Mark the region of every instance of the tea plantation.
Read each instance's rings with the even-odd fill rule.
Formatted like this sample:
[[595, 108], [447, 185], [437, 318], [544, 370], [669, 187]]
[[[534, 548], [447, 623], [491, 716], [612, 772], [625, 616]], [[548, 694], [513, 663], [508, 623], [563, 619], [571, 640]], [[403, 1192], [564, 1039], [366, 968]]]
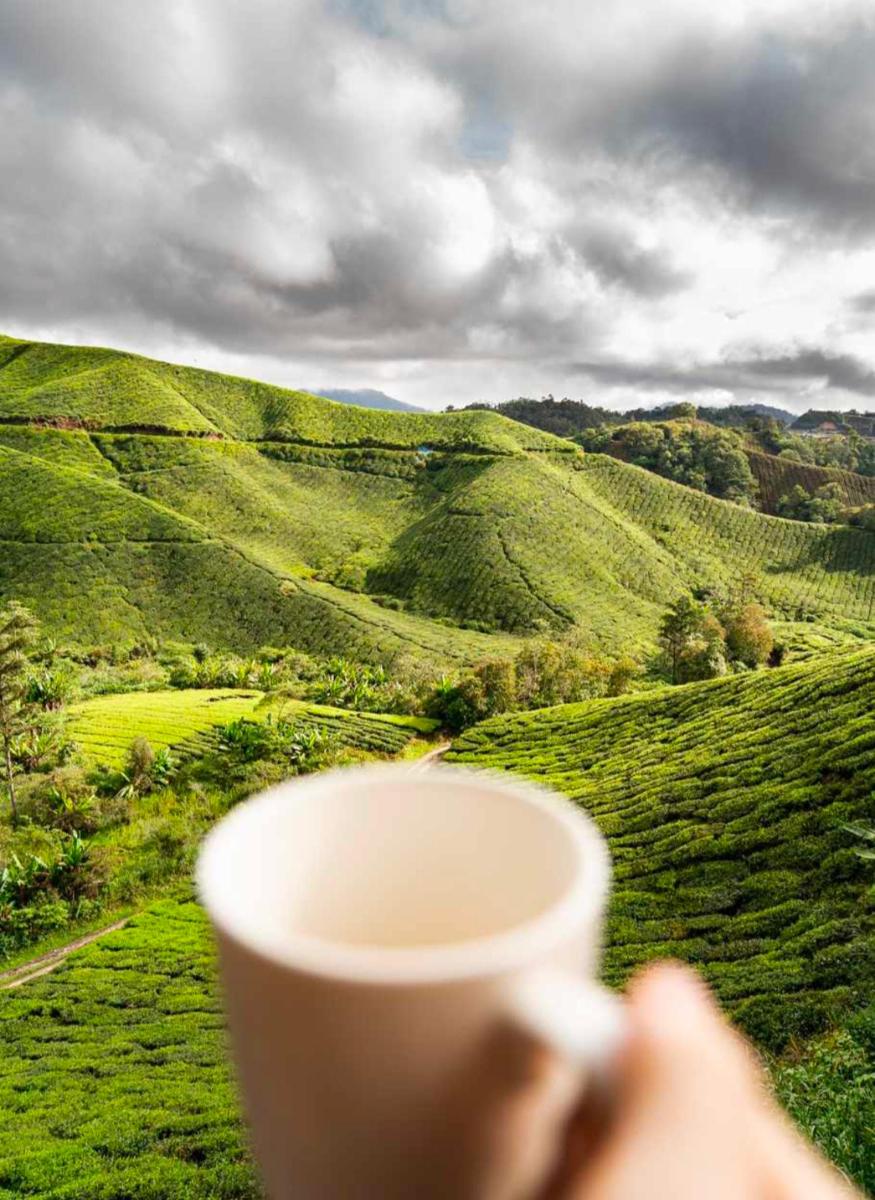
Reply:
[[875, 997], [875, 874], [872, 862], [860, 858], [846, 824], [875, 819], [875, 646], [860, 651], [836, 650], [795, 666], [638, 695], [494, 718], [460, 736], [447, 760], [529, 776], [565, 792], [593, 815], [610, 842], [615, 874], [606, 963], [607, 979], [619, 984], [636, 965], [655, 957], [676, 956], [697, 964], [729, 1012], [762, 1045], [779, 1050], [790, 1040], [826, 1030]]
[[756, 574], [763, 601], [782, 619], [832, 626], [849, 621], [875, 631], [875, 534], [859, 529], [816, 527], [774, 518], [710, 497], [489, 412], [411, 414], [359, 409], [301, 393], [103, 350], [1, 340], [0, 349], [0, 598], [15, 596], [33, 608], [53, 634], [80, 644], [130, 643], [149, 635], [244, 651], [269, 643], [387, 663], [401, 659], [445, 667], [514, 652], [522, 636], [578, 634], [597, 651], [635, 653], [653, 648], [660, 614], [684, 589], [722, 587], [744, 573]]
[[243, 716], [254, 721], [275, 713], [306, 728], [314, 728], [331, 735], [341, 745], [392, 755], [397, 754], [418, 734], [431, 733], [438, 723], [422, 718], [356, 712], [293, 700], [264, 700], [262, 693], [252, 690], [218, 689], [186, 689], [127, 693], [98, 697], [72, 706], [68, 724], [69, 733], [81, 751], [85, 764], [123, 768], [133, 739], [145, 736], [154, 751], [167, 748], [182, 756], [201, 754], [213, 747], [213, 730]]
[[748, 459], [757, 482], [759, 504], [763, 511], [773, 513], [777, 511], [778, 502], [795, 486], [801, 486], [811, 494], [827, 484], [837, 485], [839, 497], [844, 505], [855, 507], [875, 503], [875, 478], [865, 476], [849, 471], [789, 461], [773, 455], [749, 451]]
[[[731, 1014], [765, 1048], [777, 1093], [799, 1124], [863, 1187], [875, 1188], [872, 1076], [875, 1071], [875, 883], [871, 863], [859, 858], [846, 824], [875, 816], [875, 648], [829, 651], [799, 665], [671, 689], [496, 718], [462, 735], [449, 758], [493, 769], [517, 772], [561, 789], [591, 811], [611, 842], [616, 881], [608, 929], [605, 977], [618, 985], [637, 964], [674, 954], [698, 964]], [[185, 897], [157, 903], [126, 926], [74, 955], [55, 973], [0, 994], [0, 1111], [10, 1117], [0, 1138], [0, 1200], [36, 1195], [51, 1200], [167, 1200], [259, 1197], [227, 1062], [210, 939], [200, 908]], [[103, 700], [88, 703], [96, 721]]]
[[62, 1200], [190, 1200], [242, 1200], [260, 1195], [248, 1155], [228, 1062], [211, 944], [200, 909], [192, 903], [167, 900], [132, 921], [128, 927], [75, 954], [57, 973], [14, 990], [0, 991], [0, 1198], [37, 1196]]

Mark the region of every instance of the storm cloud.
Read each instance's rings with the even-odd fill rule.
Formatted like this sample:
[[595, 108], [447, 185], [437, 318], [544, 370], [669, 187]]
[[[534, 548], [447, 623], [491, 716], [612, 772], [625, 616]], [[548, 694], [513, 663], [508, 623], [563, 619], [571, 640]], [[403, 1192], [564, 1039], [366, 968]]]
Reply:
[[791, 408], [850, 406], [875, 392], [875, 20], [869, 0], [730, 0], [719, 6], [688, 0], [598, 6], [576, 0], [319, 0], [77, 0], [0, 0], [0, 329], [20, 336], [107, 343], [296, 385], [317, 377], [337, 386], [374, 387], [429, 406], [552, 391], [619, 406], [685, 395], [704, 403], [762, 395]]

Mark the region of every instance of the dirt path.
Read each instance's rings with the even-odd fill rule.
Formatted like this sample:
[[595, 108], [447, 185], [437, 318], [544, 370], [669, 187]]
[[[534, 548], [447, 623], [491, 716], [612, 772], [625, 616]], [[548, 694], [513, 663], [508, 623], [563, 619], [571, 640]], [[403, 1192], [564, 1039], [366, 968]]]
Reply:
[[0, 973], [0, 990], [6, 990], [18, 987], [52, 971], [66, 959], [69, 954], [124, 926], [129, 918], [123, 918], [106, 927], [80, 937], [65, 945], [45, 953], [30, 961], [17, 967]]
[[[0, 990], [13, 989], [49, 973], [62, 963], [73, 952], [124, 926], [129, 918], [124, 918], [108, 926], [78, 938], [65, 945], [45, 953], [30, 961], [8, 970], [0, 972]], [[438, 763], [452, 744], [448, 741], [440, 744], [410, 764], [410, 771], [417, 773]]]
[[418, 772], [432, 766], [437, 765], [447, 750], [451, 747], [452, 743], [448, 741], [440, 744], [421, 757], [410, 763], [410, 768], [411, 772]]

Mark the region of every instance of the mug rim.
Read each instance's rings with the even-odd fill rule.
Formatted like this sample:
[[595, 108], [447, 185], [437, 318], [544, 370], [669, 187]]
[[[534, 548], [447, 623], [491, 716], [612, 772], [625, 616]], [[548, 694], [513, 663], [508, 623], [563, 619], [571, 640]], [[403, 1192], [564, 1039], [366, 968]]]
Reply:
[[409, 775], [410, 787], [421, 781], [406, 763], [340, 768], [286, 781], [242, 801], [209, 831], [199, 850], [195, 875], [198, 895], [216, 930], [245, 950], [283, 969], [355, 984], [398, 985], [436, 984], [507, 974], [536, 963], [573, 937], [574, 932], [598, 921], [608, 897], [611, 860], [606, 841], [590, 816], [566, 797], [530, 781], [516, 778], [511, 782], [493, 771], [444, 766], [429, 768], [429, 776], [501, 794], [533, 807], [559, 824], [574, 849], [576, 861], [573, 878], [561, 895], [538, 914], [499, 932], [451, 942], [399, 947], [347, 943], [302, 933], [281, 933], [259, 924], [230, 899], [222, 882], [227, 862], [243, 830], [253, 817], [286, 805], [292, 792], [301, 803], [316, 801], [327, 789], [385, 782], [394, 785]]

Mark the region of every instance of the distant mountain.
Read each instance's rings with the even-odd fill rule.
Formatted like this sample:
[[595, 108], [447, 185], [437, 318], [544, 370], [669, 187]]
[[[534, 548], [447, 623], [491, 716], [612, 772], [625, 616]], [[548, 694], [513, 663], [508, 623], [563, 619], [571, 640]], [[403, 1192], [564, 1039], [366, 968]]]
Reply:
[[[796, 414], [770, 405], [759, 403], [719, 406], [701, 406], [696, 409], [698, 419], [717, 426], [744, 428], [749, 420], [754, 417], [771, 419], [788, 426], [796, 419]], [[692, 414], [688, 410], [696, 407], [684, 402], [679, 402], [661, 406], [631, 410], [619, 415], [621, 422], [638, 421], [655, 421], [660, 422]]]
[[662, 422], [693, 417], [717, 426], [744, 428], [752, 417], [770, 418], [786, 426], [796, 419], [794, 413], [772, 406], [758, 403], [717, 407], [697, 407], [687, 401], [620, 412], [566, 398], [559, 400], [547, 396], [540, 399], [521, 397], [493, 405], [477, 402], [465, 406], [463, 411], [478, 410], [492, 411], [556, 436], [572, 438], [586, 430], [635, 422]]
[[331, 388], [311, 389], [314, 394], [342, 403], [373, 409], [409, 412], [420, 412], [427, 411], [420, 407], [401, 401], [377, 390], [371, 389], [363, 389], [355, 390]]

